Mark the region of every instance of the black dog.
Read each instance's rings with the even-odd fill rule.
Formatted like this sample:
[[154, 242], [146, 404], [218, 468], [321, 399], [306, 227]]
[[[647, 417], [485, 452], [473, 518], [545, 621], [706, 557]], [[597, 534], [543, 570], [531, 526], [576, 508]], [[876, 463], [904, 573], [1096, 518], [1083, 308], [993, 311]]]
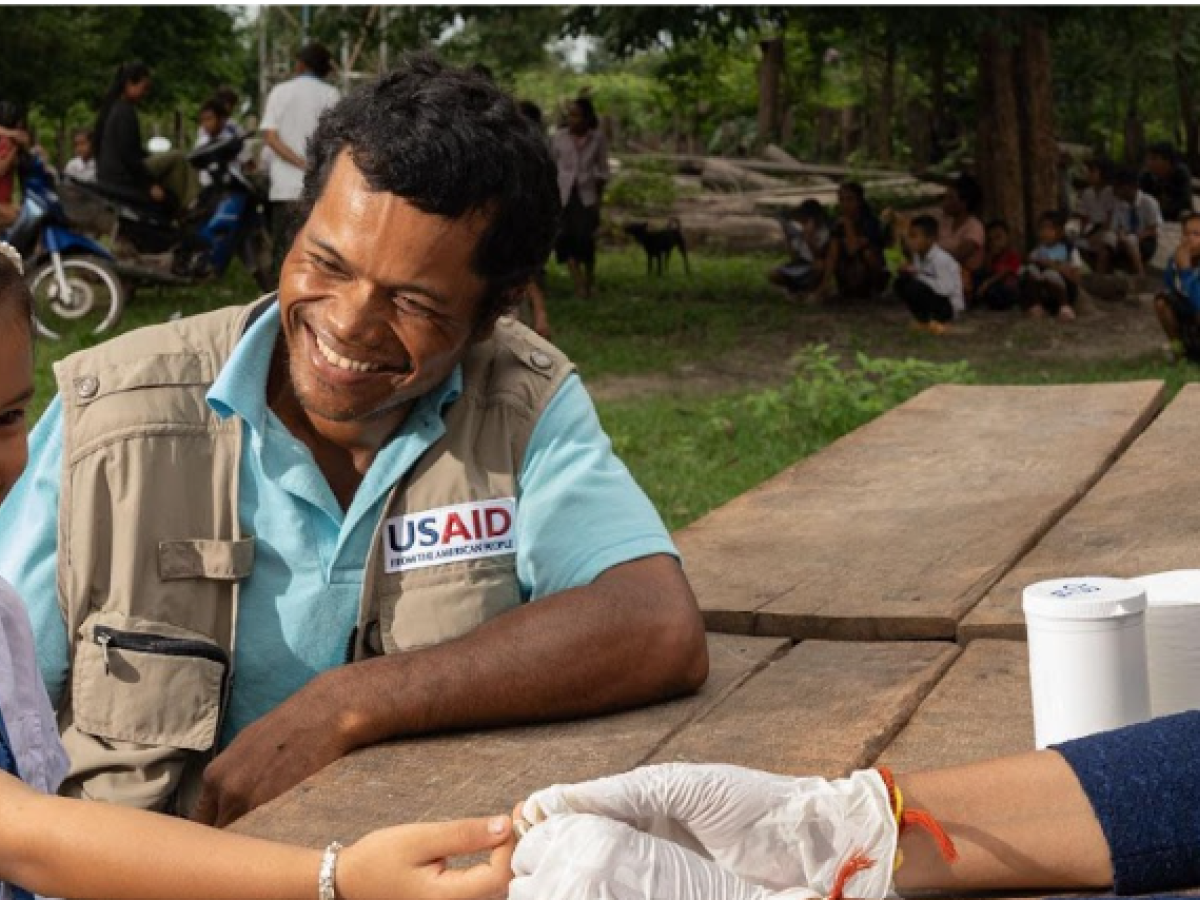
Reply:
[[669, 272], [669, 261], [673, 248], [678, 247], [682, 257], [686, 273], [690, 276], [690, 268], [685, 240], [678, 219], [672, 218], [664, 230], [651, 230], [646, 222], [626, 225], [623, 230], [632, 237], [641, 245], [647, 256], [647, 275], [653, 274], [656, 266], [658, 275], [664, 275], [664, 270]]

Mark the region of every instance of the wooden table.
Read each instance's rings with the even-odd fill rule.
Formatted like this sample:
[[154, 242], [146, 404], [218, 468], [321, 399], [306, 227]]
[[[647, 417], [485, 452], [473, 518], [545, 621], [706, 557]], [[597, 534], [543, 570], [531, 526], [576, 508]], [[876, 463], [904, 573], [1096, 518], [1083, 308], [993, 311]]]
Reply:
[[876, 763], [907, 771], [965, 763], [1033, 748], [1033, 728], [1018, 590], [1032, 580], [1058, 575], [1145, 573], [1200, 564], [1192, 537], [1200, 527], [1192, 482], [1200, 478], [1183, 453], [1200, 442], [1200, 386], [1186, 387], [1160, 417], [1166, 392], [1161, 382], [1057, 387], [935, 387], [716, 511], [675, 535], [710, 630], [711, 677], [699, 695], [648, 709], [575, 723], [429, 738], [372, 747], [340, 761], [236, 824], [238, 831], [321, 847], [333, 839], [352, 840], [382, 825], [497, 813], [541, 786], [596, 777], [666, 760], [728, 762], [784, 773], [835, 776]]

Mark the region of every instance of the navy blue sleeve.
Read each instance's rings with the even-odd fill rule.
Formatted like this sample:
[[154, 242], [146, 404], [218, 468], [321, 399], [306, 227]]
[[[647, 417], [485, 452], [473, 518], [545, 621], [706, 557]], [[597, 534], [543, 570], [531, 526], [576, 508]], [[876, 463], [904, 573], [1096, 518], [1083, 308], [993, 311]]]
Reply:
[[1073, 769], [1096, 814], [1109, 845], [1114, 871], [1114, 884], [1117, 894], [1145, 894], [1159, 891], [1200, 886], [1200, 711], [1193, 711], [1073, 741], [1054, 747]]

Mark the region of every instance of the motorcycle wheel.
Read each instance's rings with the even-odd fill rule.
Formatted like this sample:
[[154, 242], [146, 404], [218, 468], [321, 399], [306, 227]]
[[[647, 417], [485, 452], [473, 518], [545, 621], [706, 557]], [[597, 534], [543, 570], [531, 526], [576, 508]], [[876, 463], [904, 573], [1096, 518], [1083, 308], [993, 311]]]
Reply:
[[75, 256], [61, 259], [66, 290], [63, 291], [56, 274], [53, 260], [47, 259], [29, 274], [28, 283], [33, 296], [35, 321], [39, 335], [51, 341], [61, 340], [65, 330], [88, 330], [94, 334], [102, 334], [113, 328], [121, 318], [124, 307], [124, 294], [120, 278], [107, 262], [98, 258]]

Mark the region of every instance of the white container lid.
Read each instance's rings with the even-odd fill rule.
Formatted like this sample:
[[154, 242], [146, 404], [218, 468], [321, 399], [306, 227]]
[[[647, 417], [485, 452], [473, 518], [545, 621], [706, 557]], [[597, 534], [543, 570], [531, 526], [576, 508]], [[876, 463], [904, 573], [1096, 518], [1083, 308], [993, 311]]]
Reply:
[[1176, 570], [1142, 576], [1130, 580], [1145, 590], [1149, 606], [1155, 607], [1164, 606], [1200, 605], [1200, 569]]
[[1146, 612], [1147, 604], [1146, 593], [1143, 587], [1130, 580], [1102, 577], [1076, 577], [1043, 581], [1026, 587], [1023, 593], [1023, 610], [1025, 614], [1051, 619], [1074, 620], [1100, 620], [1120, 618]]

